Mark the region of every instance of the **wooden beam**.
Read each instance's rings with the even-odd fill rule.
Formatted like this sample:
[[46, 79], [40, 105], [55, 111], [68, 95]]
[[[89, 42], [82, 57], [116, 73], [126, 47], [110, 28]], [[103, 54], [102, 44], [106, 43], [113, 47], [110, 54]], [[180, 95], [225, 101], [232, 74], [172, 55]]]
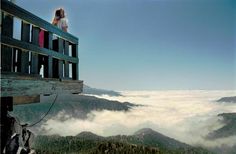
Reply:
[[[52, 57], [52, 55], [51, 57], [50, 55], [46, 57], [45, 60], [45, 77], [50, 78], [52, 78], [53, 77], [52, 60], [53, 62]], [[45, 31], [44, 34], [44, 44], [45, 48], [49, 49], [50, 50], [54, 49], [53, 48], [53, 34], [50, 32]]]
[[44, 94], [66, 93], [81, 93], [83, 89], [83, 81], [75, 80], [63, 80], [48, 78], [41, 78], [37, 76], [27, 75], [23, 75], [19, 73], [7, 73], [3, 72], [1, 76], [1, 95], [2, 97], [13, 96], [23, 96], [27, 95], [28, 96]]
[[[29, 51], [25, 50], [21, 52], [21, 72], [27, 74], [29, 73]], [[25, 42], [29, 42], [30, 40], [30, 24], [26, 23], [22, 21], [21, 30], [21, 40]]]
[[76, 63], [78, 62], [78, 58], [74, 57], [67, 56], [59, 53], [52, 50], [47, 49], [45, 48], [41, 48], [37, 46], [26, 42], [20, 41], [16, 39], [5, 36], [2, 35], [1, 38], [1, 44], [3, 44], [7, 46], [18, 48], [23, 50], [27, 50], [38, 53], [39, 54], [45, 55], [47, 56], [49, 55], [53, 57], [54, 58], [55, 58], [68, 61], [72, 63]]
[[[2, 35], [3, 35], [11, 37], [13, 36], [13, 16], [10, 16], [12, 15], [5, 13], [0, 14], [2, 15], [2, 21], [1, 25], [2, 23], [1, 31]], [[3, 9], [2, 6], [1, 9]]]
[[[32, 52], [31, 59], [31, 68], [30, 66], [31, 72], [30, 70], [31, 74], [39, 74], [39, 67], [38, 54], [34, 52]], [[40, 28], [33, 26], [32, 27], [32, 44], [37, 45], [35, 46], [39, 46], [39, 36]]]
[[[11, 47], [2, 45], [1, 48], [1, 70], [4, 71], [13, 71], [13, 49]], [[1, 32], [1, 36], [4, 35], [10, 37], [14, 36], [13, 35], [13, 17], [10, 15], [5, 13], [1, 13], [2, 19]]]
[[[65, 78], [69, 78], [69, 63], [70, 62], [66, 61], [65, 60], [64, 67]], [[65, 41], [64, 48], [64, 54], [69, 56], [69, 42], [67, 41]]]
[[[79, 80], [79, 62], [77, 63], [72, 63], [72, 79], [77, 80]], [[74, 57], [78, 58], [78, 45], [74, 44], [72, 44], [72, 57]]]
[[[59, 78], [63, 78], [63, 60], [59, 60], [58, 63], [58, 72]], [[64, 47], [64, 43], [63, 39], [59, 38], [58, 39], [58, 49], [59, 53], [63, 54]]]
[[40, 95], [36, 95], [34, 96], [14, 96], [13, 99], [13, 105], [30, 104], [33, 103], [39, 103], [40, 101]]
[[52, 78], [53, 76], [53, 60], [52, 56], [49, 55], [47, 61], [48, 59], [47, 68], [48, 73], [46, 74], [48, 74], [48, 78]]
[[13, 49], [10, 47], [5, 45], [1, 45], [1, 70], [3, 71], [7, 71], [12, 72], [13, 70]]

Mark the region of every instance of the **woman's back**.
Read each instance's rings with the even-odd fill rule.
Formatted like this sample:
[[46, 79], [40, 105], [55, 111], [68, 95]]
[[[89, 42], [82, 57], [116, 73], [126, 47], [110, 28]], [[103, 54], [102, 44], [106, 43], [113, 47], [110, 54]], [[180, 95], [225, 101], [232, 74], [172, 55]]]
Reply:
[[62, 30], [67, 32], [67, 26], [68, 28], [67, 19], [66, 18], [62, 18], [59, 20], [58, 21], [56, 25], [59, 29], [63, 29]]

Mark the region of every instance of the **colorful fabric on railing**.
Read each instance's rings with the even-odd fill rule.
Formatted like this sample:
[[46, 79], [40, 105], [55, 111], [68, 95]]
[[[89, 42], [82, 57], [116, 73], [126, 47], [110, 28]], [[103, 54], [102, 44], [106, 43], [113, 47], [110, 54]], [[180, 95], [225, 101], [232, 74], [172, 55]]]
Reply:
[[40, 30], [39, 37], [39, 45], [42, 49], [44, 46], [44, 30]]

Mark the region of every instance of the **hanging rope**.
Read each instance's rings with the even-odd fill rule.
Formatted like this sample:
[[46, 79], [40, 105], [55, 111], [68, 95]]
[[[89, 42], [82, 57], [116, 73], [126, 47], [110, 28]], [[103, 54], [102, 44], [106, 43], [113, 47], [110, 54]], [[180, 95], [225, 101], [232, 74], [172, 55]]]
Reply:
[[49, 108], [49, 109], [41, 119], [40, 119], [36, 122], [27, 126], [28, 127], [32, 127], [36, 125], [42, 121], [49, 113], [54, 105], [57, 99], [58, 95], [57, 93], [54, 99], [54, 100]]

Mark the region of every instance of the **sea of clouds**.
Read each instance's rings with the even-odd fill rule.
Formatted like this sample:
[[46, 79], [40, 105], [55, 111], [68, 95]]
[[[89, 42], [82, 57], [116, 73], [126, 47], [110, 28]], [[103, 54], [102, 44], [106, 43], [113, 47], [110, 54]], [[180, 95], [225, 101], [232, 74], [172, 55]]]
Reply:
[[121, 91], [122, 96], [114, 97], [105, 95], [101, 96], [95, 96], [97, 97], [124, 102], [130, 102], [136, 104], [142, 104], [143, 106], [134, 107], [129, 112], [113, 111], [94, 111], [88, 114], [89, 119], [83, 120], [71, 117], [62, 123], [62, 122], [56, 119], [66, 115], [62, 112], [58, 113], [57, 117], [48, 120], [41, 128], [46, 131], [45, 135], [58, 134], [63, 136], [76, 135], [83, 131], [90, 131], [98, 135], [104, 136], [108, 136], [121, 134], [130, 135], [142, 128], [150, 128], [165, 135], [186, 143], [193, 145], [202, 145], [210, 147], [225, 145], [231, 146], [236, 144], [236, 136], [227, 137], [211, 141], [204, 138], [208, 133], [223, 126], [219, 119], [218, 114], [236, 112], [236, 103], [220, 103], [215, 101], [223, 97], [232, 96], [236, 96], [236, 91], [217, 91], [195, 90], [175, 91], [171, 91]]

